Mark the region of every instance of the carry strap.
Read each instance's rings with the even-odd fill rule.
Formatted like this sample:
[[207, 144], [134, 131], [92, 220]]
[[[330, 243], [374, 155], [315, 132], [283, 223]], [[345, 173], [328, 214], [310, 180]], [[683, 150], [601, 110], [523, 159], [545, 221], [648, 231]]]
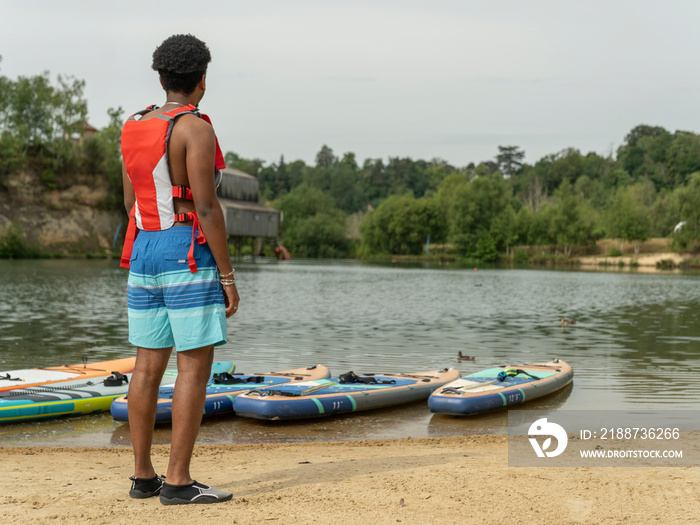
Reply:
[[128, 377], [117, 371], [113, 371], [111, 375], [104, 379], [104, 386], [120, 386], [124, 384], [128, 383]]
[[521, 369], [517, 369], [512, 367], [509, 367], [500, 372], [497, 377], [498, 381], [503, 382], [509, 377], [514, 377], [520, 374], [523, 374], [535, 380], [542, 379], [530, 374], [526, 371]]
[[237, 377], [227, 372], [221, 373], [214, 373], [211, 383], [216, 385], [249, 384], [254, 383], [254, 384], [266, 382], [264, 376], [250, 376], [246, 378]]
[[375, 378], [370, 376], [359, 376], [352, 371], [341, 375], [340, 374], [338, 381], [341, 384], [363, 383], [364, 384], [394, 384], [397, 382], [394, 380], [383, 380], [379, 381]]

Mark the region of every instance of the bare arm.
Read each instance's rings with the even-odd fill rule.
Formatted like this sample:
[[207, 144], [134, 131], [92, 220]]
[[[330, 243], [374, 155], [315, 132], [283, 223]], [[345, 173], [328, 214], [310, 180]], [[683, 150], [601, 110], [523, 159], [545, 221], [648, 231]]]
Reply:
[[[215, 135], [213, 129], [206, 123], [198, 119], [189, 119], [185, 133], [186, 153], [186, 168], [195, 208], [200, 224], [221, 274], [229, 274], [232, 270], [228, 248], [224, 217], [216, 193], [214, 182]], [[226, 303], [226, 316], [230, 317], [238, 309], [239, 297], [235, 284], [223, 286]]]

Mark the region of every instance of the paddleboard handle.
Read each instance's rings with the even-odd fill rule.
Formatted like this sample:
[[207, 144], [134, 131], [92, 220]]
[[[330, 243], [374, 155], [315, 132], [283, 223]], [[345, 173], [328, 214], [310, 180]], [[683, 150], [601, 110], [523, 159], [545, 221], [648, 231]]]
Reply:
[[112, 374], [104, 379], [104, 385], [112, 387], [119, 386], [123, 384], [128, 384], [128, 377], [124, 375], [117, 371], [113, 371]]

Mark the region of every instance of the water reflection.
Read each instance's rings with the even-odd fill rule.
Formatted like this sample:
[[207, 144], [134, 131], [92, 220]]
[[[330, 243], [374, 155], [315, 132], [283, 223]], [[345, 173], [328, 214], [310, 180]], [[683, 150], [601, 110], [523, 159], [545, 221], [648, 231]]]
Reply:
[[[575, 410], [603, 407], [610, 409], [651, 408], [690, 409], [700, 400], [700, 358], [697, 350], [700, 337], [700, 278], [695, 275], [652, 275], [524, 270], [471, 269], [377, 266], [351, 262], [324, 262], [291, 261], [278, 264], [237, 264], [242, 301], [239, 313], [229, 323], [229, 343], [217, 350], [217, 359], [235, 361], [238, 371], [247, 373], [284, 369], [320, 363], [330, 367], [333, 374], [348, 372], [411, 372], [453, 366], [466, 373], [497, 365], [549, 360], [556, 356], [569, 362], [575, 370], [574, 386], [567, 395], [565, 408]], [[80, 362], [84, 356], [92, 360], [109, 359], [135, 354], [127, 341], [125, 273], [115, 261], [0, 261], [0, 369]], [[330, 430], [321, 422], [286, 426], [279, 439], [294, 439], [295, 434], [336, 440], [348, 436], [367, 436], [372, 428], [390, 435], [428, 435], [436, 423], [424, 407], [408, 407], [386, 412], [392, 424], [376, 424], [366, 415], [350, 415]], [[275, 436], [279, 429], [238, 421], [206, 423], [213, 428], [211, 440], [228, 433], [253, 441], [267, 434]], [[491, 424], [491, 416], [471, 423], [455, 421], [461, 431]], [[108, 430], [84, 430], [79, 424], [62, 422], [76, 431], [95, 435]], [[476, 356], [476, 362], [458, 362], [457, 351]], [[578, 320], [575, 326], [561, 327], [560, 317]], [[4, 443], [10, 429], [0, 426], [0, 442]]]

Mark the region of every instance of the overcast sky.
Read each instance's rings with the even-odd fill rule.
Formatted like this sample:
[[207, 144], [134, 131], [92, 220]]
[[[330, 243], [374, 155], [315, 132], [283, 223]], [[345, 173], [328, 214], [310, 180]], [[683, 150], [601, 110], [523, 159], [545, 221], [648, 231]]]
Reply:
[[498, 145], [518, 145], [530, 163], [569, 146], [606, 155], [617, 148], [631, 128], [641, 123], [691, 131], [700, 131], [698, 96], [700, 85], [700, 1], [499, 0], [245, 1], [153, 1], [3, 0], [0, 21], [0, 74], [12, 78], [48, 72], [85, 79], [90, 123], [100, 128], [107, 124], [107, 108], [121, 106], [128, 115], [150, 104], [166, 101], [155, 72], [150, 69], [152, 52], [163, 39], [175, 33], [190, 33], [207, 42], [213, 57], [207, 76], [208, 91], [200, 107], [211, 116], [223, 150], [271, 162], [300, 159], [312, 164], [323, 143], [339, 155], [352, 150], [359, 160], [403, 156], [426, 159], [438, 157], [458, 166], [495, 158]]

